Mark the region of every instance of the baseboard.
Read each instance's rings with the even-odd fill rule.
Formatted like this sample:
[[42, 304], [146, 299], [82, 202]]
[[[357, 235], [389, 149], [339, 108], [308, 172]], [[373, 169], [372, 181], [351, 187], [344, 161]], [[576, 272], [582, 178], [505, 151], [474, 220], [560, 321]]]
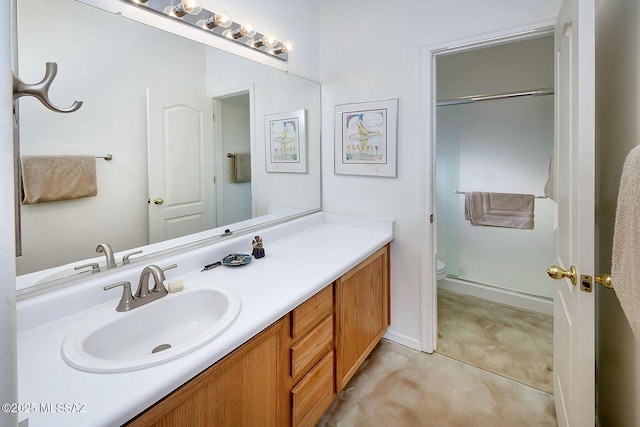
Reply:
[[443, 289], [462, 294], [480, 298], [494, 302], [548, 315], [553, 315], [553, 300], [548, 298], [528, 294], [501, 288], [453, 278], [448, 278], [438, 281], [438, 289]]
[[394, 342], [416, 350], [421, 351], [421, 345], [419, 340], [414, 339], [398, 333], [394, 331], [391, 327], [389, 327], [383, 337], [384, 338]]

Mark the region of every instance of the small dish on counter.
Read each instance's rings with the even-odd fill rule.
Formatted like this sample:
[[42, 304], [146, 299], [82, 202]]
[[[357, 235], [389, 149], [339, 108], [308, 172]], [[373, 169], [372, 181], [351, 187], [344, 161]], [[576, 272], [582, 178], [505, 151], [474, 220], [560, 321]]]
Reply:
[[245, 265], [251, 262], [252, 256], [248, 254], [237, 254], [233, 253], [226, 256], [222, 259], [222, 264], [226, 266], [236, 266]]

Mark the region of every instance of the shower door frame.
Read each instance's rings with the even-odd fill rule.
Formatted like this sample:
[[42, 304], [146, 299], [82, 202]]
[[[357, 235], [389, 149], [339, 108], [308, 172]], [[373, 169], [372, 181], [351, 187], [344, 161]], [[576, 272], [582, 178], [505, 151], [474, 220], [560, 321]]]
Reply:
[[[555, 20], [548, 20], [529, 25], [496, 32], [479, 35], [421, 47], [420, 67], [421, 71], [420, 97], [422, 114], [421, 139], [425, 142], [420, 146], [425, 147], [423, 155], [425, 168], [425, 212], [427, 217], [434, 218], [436, 209], [436, 189], [435, 184], [436, 162], [436, 77], [436, 59], [438, 55], [457, 53], [508, 43], [525, 40], [554, 33]], [[435, 221], [424, 222], [421, 262], [421, 267], [420, 342], [422, 352], [433, 353], [437, 348], [437, 287], [435, 257], [437, 239]]]

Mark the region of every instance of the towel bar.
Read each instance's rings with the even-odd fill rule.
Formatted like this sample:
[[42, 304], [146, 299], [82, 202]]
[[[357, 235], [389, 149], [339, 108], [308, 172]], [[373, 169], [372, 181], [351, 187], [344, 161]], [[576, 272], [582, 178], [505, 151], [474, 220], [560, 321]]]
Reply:
[[105, 154], [107, 155], [97, 156], [96, 155], [96, 159], [97, 159], [101, 158], [106, 160], [107, 161], [111, 161], [113, 159], [113, 155], [111, 154]]
[[[460, 194], [463, 195], [467, 193], [462, 191], [456, 190], [452, 191], [456, 194]], [[537, 196], [537, 195], [533, 197], [537, 199], [548, 199], [548, 197], [546, 196]]]

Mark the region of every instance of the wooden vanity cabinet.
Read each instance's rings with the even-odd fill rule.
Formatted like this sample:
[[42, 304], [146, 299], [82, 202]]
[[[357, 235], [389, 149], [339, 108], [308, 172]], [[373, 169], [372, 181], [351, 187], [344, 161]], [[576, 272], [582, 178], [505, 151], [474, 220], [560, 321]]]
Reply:
[[383, 336], [390, 322], [389, 259], [390, 254], [389, 245], [386, 245], [336, 281], [335, 286], [335, 318], [336, 392], [338, 393], [343, 389], [359, 367]]
[[282, 372], [282, 367], [287, 365], [287, 352], [281, 350], [288, 339], [289, 320], [286, 316], [181, 387], [127, 424], [132, 427], [146, 426], [169, 427], [221, 426], [269, 426], [278, 427], [289, 424], [286, 401], [288, 391], [286, 377]]
[[131, 427], [256, 426], [314, 426], [335, 398], [383, 336], [389, 323], [389, 244], [337, 280], [320, 291], [275, 323], [128, 423]]
[[331, 404], [335, 396], [334, 377], [334, 345], [333, 284], [326, 287], [291, 312], [291, 318], [290, 373], [289, 377], [290, 383], [291, 424], [295, 427], [300, 426], [314, 426], [325, 411]]

